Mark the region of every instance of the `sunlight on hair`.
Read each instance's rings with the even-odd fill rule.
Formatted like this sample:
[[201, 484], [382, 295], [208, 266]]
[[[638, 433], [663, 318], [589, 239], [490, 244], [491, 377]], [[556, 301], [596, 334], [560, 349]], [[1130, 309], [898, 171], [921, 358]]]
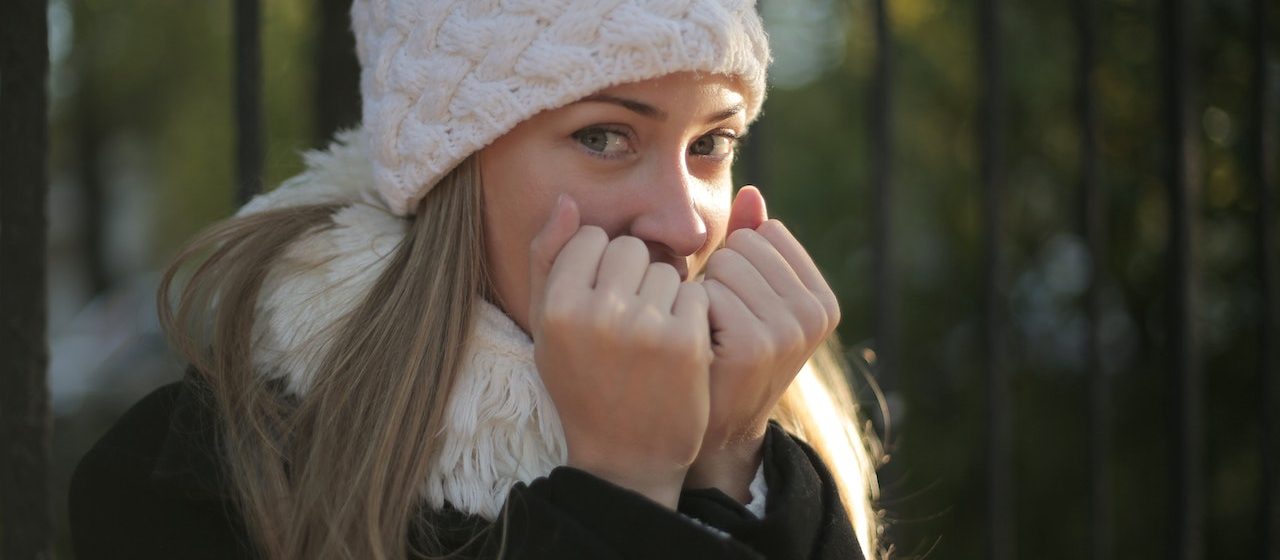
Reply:
[[876, 558], [874, 543], [878, 541], [878, 535], [871, 534], [877, 526], [872, 501], [878, 497], [877, 466], [871, 457], [856, 425], [851, 403], [839, 403], [832, 390], [823, 382], [810, 361], [806, 363], [793, 382], [812, 420], [805, 433], [810, 445], [823, 450], [851, 518], [864, 558]]

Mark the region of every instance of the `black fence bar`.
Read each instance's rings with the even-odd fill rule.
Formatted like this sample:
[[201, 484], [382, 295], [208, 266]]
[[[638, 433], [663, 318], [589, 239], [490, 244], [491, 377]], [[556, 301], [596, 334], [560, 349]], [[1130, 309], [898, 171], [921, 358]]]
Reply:
[[[111, 286], [110, 268], [107, 256], [108, 233], [107, 213], [110, 206], [106, 199], [106, 187], [102, 171], [106, 131], [98, 107], [101, 99], [88, 93], [75, 95], [77, 140], [76, 161], [78, 184], [83, 201], [79, 236], [83, 258], [83, 277], [90, 294], [97, 295], [106, 292]], [[92, 49], [84, 48], [77, 52], [79, 66], [87, 70], [80, 74], [78, 89], [82, 92], [101, 91], [93, 81], [93, 72], [89, 70], [94, 64]]]
[[263, 162], [263, 142], [261, 70], [260, 9], [258, 0], [234, 0], [234, 36], [236, 140], [237, 204], [243, 204], [261, 189]]
[[319, 14], [320, 25], [316, 48], [316, 105], [315, 128], [316, 140], [322, 147], [337, 130], [351, 127], [359, 123], [361, 115], [359, 87], [359, 67], [355, 52], [355, 40], [351, 30], [350, 11], [352, 0], [319, 0], [316, 4]]
[[1189, 36], [1190, 28], [1189, 6], [1182, 0], [1162, 0], [1161, 13], [1164, 72], [1164, 120], [1168, 127], [1165, 154], [1165, 177], [1170, 201], [1168, 263], [1166, 278], [1169, 283], [1166, 322], [1169, 330], [1167, 335], [1171, 399], [1170, 415], [1173, 440], [1171, 463], [1174, 484], [1170, 528], [1172, 557], [1182, 559], [1199, 559], [1204, 557], [1203, 510], [1203, 404], [1200, 397], [1202, 386], [1197, 339], [1193, 324], [1194, 294], [1192, 232], [1195, 211], [1192, 202], [1195, 178], [1193, 160], [1196, 156], [1194, 134], [1191, 125]]
[[1015, 538], [1013, 508], [1014, 485], [1012, 463], [1013, 448], [1012, 409], [1004, 347], [1004, 305], [1002, 284], [1003, 258], [1001, 243], [1003, 213], [1000, 201], [1005, 189], [1004, 135], [1005, 89], [1001, 53], [1002, 46], [998, 0], [981, 0], [978, 4], [977, 24], [980, 58], [980, 80], [982, 87], [979, 110], [980, 130], [980, 163], [983, 225], [982, 232], [983, 259], [982, 270], [983, 356], [981, 360], [986, 373], [986, 449], [988, 537], [988, 558], [992, 560], [1012, 560], [1015, 555]]
[[1104, 238], [1099, 170], [1098, 115], [1093, 76], [1097, 63], [1094, 6], [1094, 0], [1076, 0], [1072, 6], [1077, 39], [1076, 100], [1080, 137], [1080, 228], [1091, 259], [1088, 282], [1084, 297], [1087, 320], [1086, 347], [1086, 365], [1088, 372], [1088, 397], [1089, 453], [1088, 457], [1090, 548], [1092, 560], [1109, 560], [1112, 555], [1112, 505], [1110, 477], [1108, 466], [1111, 438], [1110, 388], [1101, 357], [1098, 324], [1102, 313], [1101, 286], [1105, 244]]
[[48, 73], [47, 3], [43, 0], [6, 0], [0, 3], [0, 186], [0, 305], [0, 558], [16, 560], [51, 558], [50, 435], [51, 424], [47, 381], [48, 359], [46, 283], [48, 144], [46, 80]]
[[[887, 393], [896, 389], [896, 373], [897, 293], [892, 254], [892, 218], [893, 200], [891, 188], [893, 149], [890, 123], [892, 108], [892, 53], [886, 0], [873, 0], [875, 58], [869, 108], [872, 196], [874, 298], [874, 324], [876, 359], [875, 370], [881, 389]], [[885, 418], [886, 426], [890, 419]]]
[[1247, 120], [1252, 123], [1248, 164], [1256, 192], [1257, 206], [1255, 233], [1255, 253], [1261, 310], [1258, 327], [1258, 372], [1261, 397], [1261, 458], [1263, 478], [1259, 522], [1263, 553], [1262, 558], [1280, 560], [1280, 439], [1280, 428], [1277, 424], [1280, 401], [1276, 396], [1280, 385], [1276, 348], [1280, 333], [1277, 329], [1276, 254], [1274, 222], [1276, 208], [1275, 188], [1277, 157], [1273, 126], [1276, 121], [1276, 109], [1269, 95], [1271, 84], [1268, 68], [1269, 54], [1268, 0], [1252, 0], [1251, 56], [1252, 60], [1252, 116]]

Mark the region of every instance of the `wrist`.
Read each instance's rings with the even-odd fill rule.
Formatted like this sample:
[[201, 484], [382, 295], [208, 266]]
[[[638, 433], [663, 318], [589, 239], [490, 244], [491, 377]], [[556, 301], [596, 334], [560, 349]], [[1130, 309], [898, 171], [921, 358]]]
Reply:
[[637, 469], [633, 467], [619, 468], [615, 466], [577, 460], [571, 457], [566, 465], [581, 470], [617, 486], [633, 491], [671, 510], [677, 509], [680, 494], [687, 469], [678, 467]]
[[751, 499], [749, 488], [762, 460], [762, 447], [764, 436], [760, 435], [711, 448], [704, 447], [686, 475], [684, 483], [685, 488], [717, 488], [732, 498], [744, 504], [748, 503]]

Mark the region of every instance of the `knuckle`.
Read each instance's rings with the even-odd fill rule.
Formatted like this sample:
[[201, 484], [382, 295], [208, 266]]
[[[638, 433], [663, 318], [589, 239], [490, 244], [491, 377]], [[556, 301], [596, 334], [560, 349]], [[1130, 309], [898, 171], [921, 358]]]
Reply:
[[666, 334], [662, 324], [657, 315], [656, 308], [646, 307], [639, 310], [632, 318], [631, 338], [635, 345], [644, 351], [659, 349], [665, 347]]
[[591, 309], [595, 310], [597, 314], [603, 318], [607, 318], [611, 319], [623, 314], [627, 311], [627, 298], [622, 294], [609, 290], [597, 290], [590, 305]]
[[748, 228], [740, 228], [730, 233], [726, 240], [726, 246], [733, 247], [739, 247], [746, 243], [751, 243], [753, 236], [760, 235], [753, 230]]
[[805, 352], [809, 345], [815, 342], [825, 334], [817, 329], [807, 329], [797, 322], [790, 325], [789, 332], [786, 337], [785, 350], [788, 355], [796, 355]]
[[771, 338], [776, 342], [779, 347], [786, 349], [798, 342], [802, 343], [808, 338], [810, 330], [798, 317], [793, 316], [780, 319], [773, 324], [770, 329]]
[[575, 235], [587, 240], [595, 243], [606, 244], [609, 240], [606, 232], [598, 226], [590, 225], [582, 226]]
[[829, 321], [829, 315], [825, 305], [820, 301], [818, 297], [812, 294], [807, 294], [795, 299], [793, 305], [794, 313], [801, 324], [807, 326], [812, 329], [815, 328], [820, 329], [825, 328]]
[[562, 301], [554, 300], [550, 300], [545, 306], [542, 312], [542, 327], [544, 330], [555, 331], [570, 328], [576, 323], [577, 315], [571, 306]]
[[708, 275], [726, 267], [736, 259], [742, 257], [737, 251], [726, 247], [713, 252], [709, 258], [707, 263]]
[[774, 338], [766, 328], [762, 325], [757, 325], [748, 329], [748, 339], [752, 342], [744, 350], [749, 355], [753, 357], [767, 356], [776, 353], [776, 342]]
[[701, 362], [707, 354], [711, 354], [710, 345], [706, 337], [700, 337], [698, 332], [693, 329], [667, 329], [664, 344], [668, 347], [674, 349], [677, 354], [691, 359], [696, 362]]
[[763, 231], [772, 232], [785, 231], [785, 228], [779, 220], [775, 218], [770, 218], [761, 224], [757, 231]]
[[821, 306], [826, 316], [828, 331], [833, 330], [839, 323], [841, 319], [841, 311], [838, 299], [832, 292], [825, 292], [818, 297]]
[[648, 265], [647, 274], [652, 276], [656, 280], [680, 282], [679, 274], [671, 264], [663, 262], [655, 262]]
[[699, 283], [685, 282], [679, 285], [677, 293], [678, 300], [684, 303], [693, 305], [697, 307], [705, 308], [709, 306], [709, 299], [708, 290], [711, 286], [705, 286]]
[[782, 236], [786, 236], [790, 235], [789, 230], [779, 220], [770, 218], [763, 223], [757, 230], [760, 235], [768, 239], [776, 239]]
[[536, 237], [530, 242], [529, 249], [529, 253], [533, 262], [550, 262], [556, 256], [551, 254], [551, 249], [540, 238]]
[[615, 264], [626, 263], [647, 263], [649, 259], [649, 252], [643, 241], [631, 236], [621, 236], [608, 241], [605, 251], [606, 258]]
[[615, 238], [608, 242], [610, 251], [616, 251], [628, 255], [633, 255], [639, 253], [647, 254], [647, 249], [643, 241], [633, 236], [624, 235]]

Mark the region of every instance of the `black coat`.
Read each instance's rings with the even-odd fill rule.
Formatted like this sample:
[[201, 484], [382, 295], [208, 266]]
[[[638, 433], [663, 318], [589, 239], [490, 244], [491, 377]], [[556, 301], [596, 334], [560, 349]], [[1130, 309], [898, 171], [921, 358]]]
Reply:
[[[741, 505], [717, 489], [685, 490], [680, 496], [679, 515], [638, 494], [574, 468], [561, 467], [527, 485], [517, 484], [509, 493], [506, 506], [507, 558], [692, 559], [856, 559], [863, 558], [829, 472], [811, 448], [771, 423], [763, 445], [764, 474], [768, 488], [765, 517], [757, 519]], [[81, 461], [74, 474], [70, 495], [71, 528], [76, 556], [82, 560], [106, 558], [150, 559], [256, 558], [222, 476], [218, 457], [215, 419], [208, 393], [190, 380], [160, 387], [131, 408]], [[446, 507], [443, 511], [424, 512], [438, 542], [463, 558], [493, 558], [504, 528]], [[690, 520], [689, 516], [720, 530], [715, 532]], [[413, 539], [420, 551], [428, 539]], [[489, 527], [480, 540], [470, 538]]]

